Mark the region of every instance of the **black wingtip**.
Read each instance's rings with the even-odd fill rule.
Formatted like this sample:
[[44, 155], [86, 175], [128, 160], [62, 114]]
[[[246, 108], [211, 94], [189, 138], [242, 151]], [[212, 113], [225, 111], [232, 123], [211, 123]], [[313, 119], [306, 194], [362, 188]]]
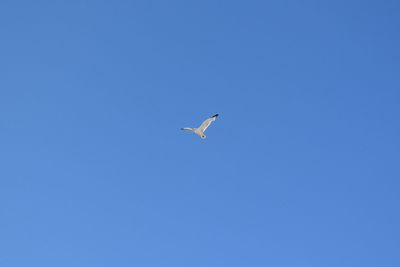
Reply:
[[214, 118], [215, 116], [215, 118], [219, 116], [219, 114], [216, 114], [214, 115], [210, 118]]

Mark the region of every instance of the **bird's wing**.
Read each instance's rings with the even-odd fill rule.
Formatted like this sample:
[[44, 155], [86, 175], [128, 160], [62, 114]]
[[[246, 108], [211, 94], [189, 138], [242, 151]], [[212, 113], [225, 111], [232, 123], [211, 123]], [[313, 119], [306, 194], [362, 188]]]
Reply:
[[185, 127], [186, 128], [181, 128], [181, 130], [193, 132], [195, 130], [193, 128]]
[[210, 125], [213, 121], [215, 121], [218, 116], [218, 114], [216, 114], [212, 116], [204, 121], [199, 128], [203, 133]]

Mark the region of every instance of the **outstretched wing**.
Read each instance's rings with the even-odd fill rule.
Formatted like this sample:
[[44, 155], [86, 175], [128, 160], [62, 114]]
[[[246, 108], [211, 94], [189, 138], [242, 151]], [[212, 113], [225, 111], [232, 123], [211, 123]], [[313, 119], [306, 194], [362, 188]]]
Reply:
[[186, 128], [181, 128], [181, 130], [187, 131], [194, 132], [194, 129], [193, 128], [185, 127]]
[[216, 114], [212, 116], [204, 121], [199, 128], [203, 133], [210, 125], [213, 121], [215, 121], [219, 114]]

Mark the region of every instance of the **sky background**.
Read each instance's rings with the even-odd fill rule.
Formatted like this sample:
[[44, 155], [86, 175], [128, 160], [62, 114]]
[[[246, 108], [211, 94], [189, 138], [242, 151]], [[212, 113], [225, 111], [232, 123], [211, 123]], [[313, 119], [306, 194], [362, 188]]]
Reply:
[[[292, 0], [268, 1], [22, 1], [1, 0], [0, 5], [0, 265], [6, 267], [136, 266], [140, 267], [255, 266], [293, 267], [400, 266], [400, 50], [400, 1], [296, 1]], [[218, 112], [220, 117], [207, 131], [205, 140], [178, 129], [198, 126], [204, 119]]]

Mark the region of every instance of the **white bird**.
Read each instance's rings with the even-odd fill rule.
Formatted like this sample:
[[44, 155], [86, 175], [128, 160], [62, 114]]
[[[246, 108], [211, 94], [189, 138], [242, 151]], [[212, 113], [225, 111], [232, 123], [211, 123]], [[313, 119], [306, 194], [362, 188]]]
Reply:
[[195, 133], [203, 139], [207, 138], [206, 137], [205, 133], [204, 135], [205, 130], [209, 127], [212, 122], [215, 121], [219, 114], [216, 114], [207, 119], [197, 128], [188, 128], [190, 127], [181, 128], [181, 130], [183, 130]]

